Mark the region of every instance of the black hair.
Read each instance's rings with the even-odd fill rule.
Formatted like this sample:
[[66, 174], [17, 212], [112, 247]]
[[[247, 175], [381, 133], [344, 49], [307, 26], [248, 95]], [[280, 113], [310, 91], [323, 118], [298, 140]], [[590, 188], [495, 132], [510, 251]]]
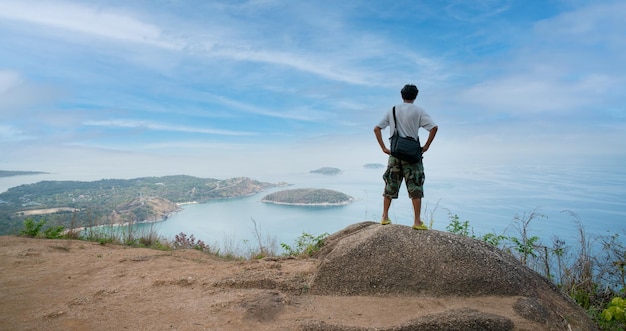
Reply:
[[419, 92], [418, 88], [415, 85], [411, 84], [407, 84], [402, 88], [401, 93], [403, 100], [415, 100]]

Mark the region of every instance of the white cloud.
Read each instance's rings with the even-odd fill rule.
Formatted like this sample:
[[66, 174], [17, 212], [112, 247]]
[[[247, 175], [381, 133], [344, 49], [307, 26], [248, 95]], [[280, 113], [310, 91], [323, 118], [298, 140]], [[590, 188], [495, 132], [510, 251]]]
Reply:
[[20, 76], [17, 72], [13, 71], [4, 70], [0, 70], [0, 94], [1, 94], [18, 85], [22, 82], [22, 80]]
[[[398, 100], [401, 85], [415, 81], [421, 89], [420, 100], [442, 128], [436, 141], [447, 154], [500, 162], [513, 159], [531, 136], [538, 155], [581, 153], [573, 147], [586, 124], [570, 115], [574, 111], [612, 105], [611, 112], [623, 120], [623, 93], [617, 90], [625, 81], [621, 57], [625, 44], [616, 21], [624, 9], [622, 4], [591, 6], [543, 20], [531, 28], [535, 16], [519, 17], [520, 26], [504, 22], [510, 1], [488, 0], [469, 4], [454, 0], [449, 7], [439, 4], [404, 5], [430, 7], [430, 15], [405, 13], [397, 17], [390, 7], [388, 16], [381, 17], [374, 3], [358, 2], [328, 6], [324, 3], [284, 3], [271, 1], [168, 3], [145, 6], [137, 2], [4, 1], [0, 0], [0, 43], [10, 43], [16, 52], [1, 55], [12, 71], [0, 71], [0, 118], [13, 117], [1, 128], [3, 140], [42, 136], [38, 142], [88, 148], [98, 145], [113, 150], [187, 153], [190, 157], [209, 150], [224, 150], [221, 137], [252, 136], [247, 139], [223, 139], [268, 144], [267, 150], [277, 147], [273, 142], [287, 135], [290, 145], [314, 140], [318, 146], [311, 153], [315, 162], [321, 162], [330, 148], [338, 150], [333, 155], [353, 163], [352, 156], [366, 158], [380, 156], [371, 129], [382, 115], [379, 110]], [[624, 138], [613, 129], [600, 132], [594, 139], [603, 149], [585, 146], [595, 152], [612, 150], [606, 139]], [[337, 134], [363, 133], [366, 137], [347, 146], [337, 146]], [[141, 133], [141, 138], [131, 144], [113, 138], [121, 132]], [[545, 115], [568, 119], [569, 128], [559, 123], [541, 123]], [[68, 91], [61, 100], [52, 83]], [[436, 17], [447, 12], [459, 20]], [[412, 28], [422, 34], [412, 40]], [[476, 26], [474, 19], [480, 19], [485, 25]], [[504, 27], [496, 31], [487, 30], [492, 26]], [[432, 158], [442, 152], [434, 148]]]
[[302, 121], [318, 121], [327, 117], [327, 115], [311, 110], [305, 111], [301, 108], [296, 111], [270, 111], [264, 108], [235, 100], [223, 96], [213, 95], [209, 93], [204, 94], [209, 100], [217, 102], [226, 107], [243, 111], [248, 113], [261, 115], [269, 117]]
[[[598, 46], [598, 43], [623, 47], [626, 47], [626, 39], [623, 34], [624, 28], [623, 18], [626, 11], [626, 4], [622, 1], [605, 1], [604, 3], [600, 2], [592, 2], [573, 11], [567, 12], [552, 18], [538, 22], [535, 27], [537, 35], [541, 37], [544, 41], [551, 41], [558, 45], [573, 43], [586, 47], [591, 46]], [[610, 50], [610, 48], [601, 50]]]
[[488, 81], [468, 88], [460, 94], [459, 101], [464, 104], [473, 105], [478, 109], [505, 113], [528, 114], [543, 113], [547, 112], [566, 113], [585, 108], [597, 104], [598, 100], [606, 90], [616, 83], [613, 78], [602, 75], [589, 75], [577, 81], [559, 80], [559, 78], [547, 75], [543, 77], [541, 74], [527, 75], [522, 74]]
[[[371, 68], [367, 63], [379, 63], [387, 67], [391, 62], [389, 58], [399, 57], [406, 60], [404, 65], [395, 69], [398, 74], [404, 75], [407, 67], [417, 68], [421, 73], [440, 78], [442, 65], [433, 59], [425, 57], [407, 49], [400, 49], [381, 34], [364, 31], [356, 38], [339, 22], [334, 22], [335, 30], [325, 26], [321, 35], [305, 32], [308, 28], [322, 29], [319, 19], [311, 19], [308, 12], [297, 10], [287, 11], [298, 17], [287, 17], [286, 20], [303, 26], [293, 31], [275, 23], [259, 24], [260, 18], [249, 12], [238, 18], [231, 18], [227, 10], [235, 10], [231, 6], [207, 5], [211, 11], [204, 21], [186, 20], [164, 14], [157, 19], [156, 12], [145, 11], [141, 18], [133, 11], [125, 9], [57, 1], [14, 2], [0, 2], [0, 19], [15, 21], [41, 26], [40, 34], [52, 27], [70, 33], [54, 34], [55, 38], [85, 43], [80, 36], [105, 38], [109, 40], [174, 50], [180, 55], [223, 58], [239, 62], [243, 61], [282, 66], [325, 79], [351, 84], [380, 87], [389, 85], [387, 74]], [[99, 45], [101, 52], [141, 64], [134, 53], [129, 54]], [[164, 68], [171, 67], [172, 58], [140, 53], [144, 61], [161, 61]], [[261, 2], [244, 6], [262, 7], [269, 5], [274, 12], [273, 3]], [[305, 43], [301, 42], [303, 32], [314, 38]], [[148, 62], [151, 67], [158, 68], [158, 64]], [[255, 17], [251, 21], [245, 15]], [[299, 40], [296, 45], [291, 40]]]
[[181, 45], [164, 37], [163, 32], [159, 27], [141, 21], [129, 15], [100, 7], [81, 5], [73, 3], [56, 1], [52, 2], [44, 1], [11, 1], [9, 2], [0, 2], [0, 18], [36, 24], [49, 28], [57, 28], [100, 37], [173, 49], [179, 49]]
[[83, 125], [90, 126], [95, 126], [113, 128], [144, 129], [159, 131], [181, 132], [186, 133], [194, 133], [215, 135], [238, 136], [247, 136], [254, 135], [254, 133], [248, 132], [224, 130], [205, 128], [201, 128], [189, 126], [185, 126], [166, 124], [141, 120], [91, 120], [83, 122]]
[[0, 142], [6, 143], [7, 142], [16, 142], [30, 140], [34, 139], [34, 137], [28, 135], [19, 129], [9, 125], [0, 124]]
[[48, 103], [57, 99], [62, 92], [57, 88], [37, 84], [24, 78], [19, 72], [10, 70], [0, 70], [0, 119], [6, 119], [10, 117], [24, 117], [25, 113], [25, 109], [29, 109], [34, 106]]
[[499, 14], [508, 10], [511, 6], [511, 0], [475, 0], [471, 1], [459, 0], [452, 0], [445, 8], [447, 14], [459, 20], [473, 22], [480, 21]]
[[623, 93], [616, 93], [616, 87], [626, 84], [626, 71], [621, 54], [626, 52], [626, 38], [617, 38], [623, 29], [622, 17], [626, 9], [626, 3], [590, 5], [543, 20], [535, 24], [534, 29], [529, 31], [517, 31], [517, 35], [511, 37], [515, 42], [511, 48], [500, 56], [488, 60], [473, 67], [467, 68], [468, 72], [476, 74], [477, 83], [460, 88], [458, 105], [470, 105], [479, 112], [485, 111], [502, 113], [535, 115], [548, 113], [559, 114], [571, 114], [591, 110], [603, 110], [610, 104], [626, 103]]

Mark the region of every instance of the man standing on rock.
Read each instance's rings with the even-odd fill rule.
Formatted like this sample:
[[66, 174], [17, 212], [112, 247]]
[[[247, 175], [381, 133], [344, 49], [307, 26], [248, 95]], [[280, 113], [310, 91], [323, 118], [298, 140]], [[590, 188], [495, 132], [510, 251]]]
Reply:
[[[423, 186], [425, 178], [423, 164], [421, 158], [416, 162], [403, 161], [391, 155], [391, 151], [386, 147], [382, 137], [381, 131], [390, 125], [391, 129], [390, 137], [394, 132], [396, 127], [401, 137], [413, 137], [419, 141], [418, 136], [419, 128], [423, 128], [430, 132], [426, 142], [421, 148], [422, 154], [428, 150], [439, 128], [423, 108], [413, 104], [418, 94], [418, 89], [415, 85], [407, 84], [402, 88], [401, 93], [403, 103], [396, 106], [388, 111], [379, 123], [374, 129], [375, 136], [383, 152], [389, 155], [388, 164], [386, 171], [383, 176], [385, 183], [383, 212], [381, 221], [382, 225], [391, 224], [388, 214], [392, 199], [397, 199], [400, 186], [404, 178], [409, 196], [412, 200], [414, 215], [413, 229], [420, 230], [428, 229], [421, 219], [421, 201], [423, 197]], [[393, 108], [395, 110], [396, 124], [394, 120]]]

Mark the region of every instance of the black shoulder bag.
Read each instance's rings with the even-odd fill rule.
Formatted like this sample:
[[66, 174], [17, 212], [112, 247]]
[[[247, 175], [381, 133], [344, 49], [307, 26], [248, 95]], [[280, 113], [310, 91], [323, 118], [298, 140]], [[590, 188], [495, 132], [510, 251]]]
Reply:
[[412, 137], [401, 137], [397, 129], [397, 122], [395, 110], [395, 105], [393, 108], [394, 124], [394, 128], [395, 132], [390, 139], [391, 151], [391, 155], [405, 161], [412, 163], [417, 163], [422, 161], [422, 155], [421, 146], [419, 141], [419, 137], [416, 139]]

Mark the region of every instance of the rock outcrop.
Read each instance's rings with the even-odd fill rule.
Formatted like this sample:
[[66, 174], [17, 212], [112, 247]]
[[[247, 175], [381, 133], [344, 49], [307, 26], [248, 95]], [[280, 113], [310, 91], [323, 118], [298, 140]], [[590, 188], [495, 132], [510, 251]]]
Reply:
[[402, 225], [381, 225], [372, 221], [352, 225], [330, 236], [318, 256], [320, 263], [311, 283], [311, 293], [318, 295], [366, 296], [418, 296], [441, 297], [499, 296], [520, 297], [514, 308], [517, 314], [528, 320], [547, 326], [549, 330], [593, 330], [597, 328], [578, 305], [546, 279], [522, 264], [511, 255], [485, 243], [474, 239], [440, 231], [417, 231]]

